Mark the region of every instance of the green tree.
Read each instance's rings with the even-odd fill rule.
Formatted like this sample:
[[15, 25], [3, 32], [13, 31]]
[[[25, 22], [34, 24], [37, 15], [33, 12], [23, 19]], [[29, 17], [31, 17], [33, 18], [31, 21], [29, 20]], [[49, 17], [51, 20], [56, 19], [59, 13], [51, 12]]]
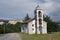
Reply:
[[51, 22], [52, 22], [52, 21], [49, 16], [45, 16], [47, 17], [43, 16], [44, 20], [44, 21]]
[[58, 24], [52, 21], [49, 16], [47, 16], [45, 17], [44, 15], [44, 19], [47, 23], [47, 31], [50, 32], [57, 32], [58, 30]]
[[0, 25], [0, 33], [9, 33], [16, 32], [20, 32], [21, 30], [21, 24], [22, 23], [18, 22], [14, 25], [13, 24], [9, 24], [7, 20], [6, 23], [5, 21], [3, 25]]
[[15, 26], [17, 29], [17, 31], [21, 32], [21, 25], [23, 25], [19, 22], [18, 21], [15, 25]]
[[13, 24], [10, 24], [8, 23], [5, 28], [5, 32], [8, 33], [16, 32], [14, 30], [14, 28], [15, 28]]
[[3, 25], [0, 25], [0, 34], [4, 33], [3, 32]]
[[31, 18], [29, 16], [28, 13], [24, 19], [25, 22], [27, 20]]

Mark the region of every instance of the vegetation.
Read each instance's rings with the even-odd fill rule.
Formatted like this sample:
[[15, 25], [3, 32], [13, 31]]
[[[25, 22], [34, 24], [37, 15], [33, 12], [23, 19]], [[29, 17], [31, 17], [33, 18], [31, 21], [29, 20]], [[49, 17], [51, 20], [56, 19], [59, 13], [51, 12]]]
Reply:
[[25, 22], [27, 20], [31, 18], [29, 16], [28, 13], [24, 19]]
[[[23, 24], [19, 23], [19, 22], [14, 25], [13, 24], [9, 24], [8, 21], [3, 21], [6, 22], [2, 25], [0, 25], [0, 35], [2, 33], [7, 33], [16, 32], [20, 32], [21, 30], [21, 25]], [[51, 20], [49, 16], [43, 16], [45, 21], [47, 22], [47, 29], [48, 33], [55, 32], [60, 32], [60, 26], [56, 23]], [[30, 19], [29, 15], [27, 14], [24, 20], [25, 21], [29, 19]], [[4, 31], [5, 29], [5, 32]]]
[[55, 32], [56, 32], [60, 31], [60, 26], [56, 23], [51, 20], [49, 16], [45, 16], [47, 17], [44, 16], [44, 20], [47, 22], [47, 29], [48, 33]]
[[0, 33], [3, 33], [3, 27], [4, 26], [0, 25]]
[[21, 23], [19, 23], [19, 22], [15, 24], [16, 25], [10, 24], [5, 22], [3, 25], [0, 25], [0, 34], [5, 33], [9, 33], [16, 32], [20, 32], [21, 30]]
[[42, 34], [34, 35], [36, 34], [29, 35], [24, 33], [20, 33], [20, 35], [22, 39], [23, 40], [60, 40], [60, 32], [55, 32], [57, 33], [47, 34]]

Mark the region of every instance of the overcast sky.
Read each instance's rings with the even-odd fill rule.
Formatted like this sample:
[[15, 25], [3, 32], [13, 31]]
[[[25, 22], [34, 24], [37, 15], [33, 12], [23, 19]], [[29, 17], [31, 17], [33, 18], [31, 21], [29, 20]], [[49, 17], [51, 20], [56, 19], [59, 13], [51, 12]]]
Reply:
[[39, 4], [41, 7], [41, 9], [42, 7], [45, 15], [49, 15], [51, 18], [52, 19], [55, 21], [60, 21], [60, 0], [0, 0], [0, 19], [12, 19], [10, 20], [17, 19], [22, 19], [26, 16], [27, 12], [32, 19], [34, 17], [34, 13], [35, 7]]

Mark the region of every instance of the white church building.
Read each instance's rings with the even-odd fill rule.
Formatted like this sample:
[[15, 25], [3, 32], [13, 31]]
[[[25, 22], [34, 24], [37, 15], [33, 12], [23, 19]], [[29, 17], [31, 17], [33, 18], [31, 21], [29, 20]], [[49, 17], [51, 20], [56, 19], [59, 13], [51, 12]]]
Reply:
[[43, 20], [43, 13], [44, 13], [42, 9], [41, 9], [39, 5], [38, 4], [34, 11], [34, 15], [35, 15], [33, 19], [30, 19], [22, 23], [21, 32], [27, 33], [30, 34], [36, 34], [34, 33], [39, 34], [47, 34], [47, 22]]

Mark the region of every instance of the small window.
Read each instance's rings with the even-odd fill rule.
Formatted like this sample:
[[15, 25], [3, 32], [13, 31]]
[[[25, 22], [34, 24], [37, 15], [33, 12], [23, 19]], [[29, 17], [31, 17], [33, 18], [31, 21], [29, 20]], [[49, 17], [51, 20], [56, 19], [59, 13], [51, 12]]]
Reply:
[[34, 31], [34, 28], [31, 29]]
[[31, 25], [34, 26], [34, 24]]

